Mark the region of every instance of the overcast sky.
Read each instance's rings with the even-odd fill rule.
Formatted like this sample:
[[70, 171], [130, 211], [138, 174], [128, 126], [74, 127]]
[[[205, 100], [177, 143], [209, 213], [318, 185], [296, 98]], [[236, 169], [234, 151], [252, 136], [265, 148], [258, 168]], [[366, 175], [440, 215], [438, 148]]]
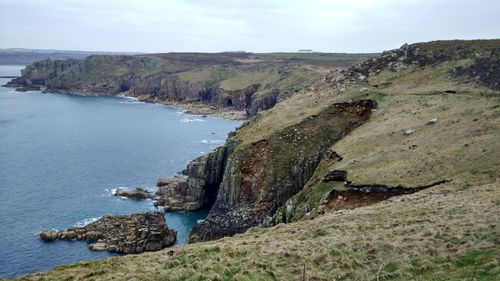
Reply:
[[108, 51], [166, 52], [173, 51], [202, 51], [211, 52], [237, 50], [259, 52], [282, 51], [295, 51], [299, 49], [309, 49], [328, 52], [377, 52], [398, 47], [404, 43], [446, 39], [500, 38], [500, 0], [274, 0], [50, 0], [0, 0], [0, 48], [20, 47], [25, 48]]

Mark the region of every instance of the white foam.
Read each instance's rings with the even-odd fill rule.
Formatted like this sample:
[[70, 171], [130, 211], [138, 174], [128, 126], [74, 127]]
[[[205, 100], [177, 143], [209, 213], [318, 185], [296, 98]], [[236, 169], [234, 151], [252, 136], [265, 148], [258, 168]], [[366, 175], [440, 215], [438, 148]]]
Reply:
[[130, 100], [136, 101], [140, 100], [136, 97], [128, 96], [121, 94], [117, 96], [119, 97]]
[[120, 101], [120, 104], [142, 104], [146, 102], [138, 101]]
[[200, 141], [200, 143], [207, 144], [221, 144], [225, 143], [225, 140], [209, 140], [205, 139], [205, 140]]
[[204, 219], [198, 219], [197, 222], [199, 224], [204, 222], [206, 220]]
[[88, 218], [82, 220], [78, 222], [73, 226], [77, 227], [83, 227], [87, 225], [97, 221], [102, 218], [101, 215], [100, 217]]
[[206, 120], [199, 118], [184, 118], [179, 121], [183, 123], [198, 122], [203, 122]]
[[116, 194], [118, 190], [129, 190], [129, 188], [127, 187], [120, 186], [120, 187], [109, 189], [105, 189], [106, 192], [112, 194], [110, 195], [114, 195]]

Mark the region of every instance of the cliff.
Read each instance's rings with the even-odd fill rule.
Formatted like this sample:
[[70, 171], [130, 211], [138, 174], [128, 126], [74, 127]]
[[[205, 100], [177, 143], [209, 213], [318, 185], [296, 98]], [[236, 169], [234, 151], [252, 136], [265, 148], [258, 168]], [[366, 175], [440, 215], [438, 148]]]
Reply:
[[225, 236], [243, 232], [249, 228], [266, 222], [274, 213], [288, 199], [299, 191], [313, 174], [317, 166], [323, 157], [326, 148], [369, 119], [371, 112], [376, 106], [376, 102], [369, 100], [360, 100], [348, 103], [336, 103], [317, 115], [302, 121], [295, 126], [287, 127], [275, 132], [268, 138], [248, 144], [243, 144], [237, 141], [238, 134], [234, 137], [236, 145], [231, 152], [224, 174], [224, 178], [220, 184], [217, 197], [208, 217], [204, 222], [194, 227], [190, 237], [191, 242], [216, 239]]
[[198, 158], [190, 162], [186, 170], [187, 174], [187, 178], [179, 177], [171, 179], [159, 179], [157, 184], [158, 190], [156, 194], [159, 198], [156, 200], [155, 205], [164, 207], [165, 211], [187, 211], [196, 210], [204, 207], [209, 208], [212, 206], [216, 198], [218, 191], [226, 165], [228, 155], [226, 145], [218, 148], [213, 152]]
[[[496, 280], [499, 273], [500, 198], [498, 137], [500, 133], [500, 104], [498, 51], [500, 40], [440, 41], [407, 45], [339, 72], [328, 73], [250, 120], [229, 137], [225, 150], [225, 166], [214, 204], [207, 219], [193, 229], [190, 240], [200, 242], [166, 251], [87, 262], [56, 269], [50, 272], [29, 276], [24, 280], [50, 280], [81, 279], [112, 280], [120, 276], [140, 280], [192, 280], [215, 279], [240, 280], [414, 280]], [[207, 165], [201, 171], [195, 178], [208, 179]]]
[[[464, 41], [406, 45], [399, 49], [383, 53], [379, 58], [371, 59], [318, 81], [284, 102], [276, 108], [248, 122], [232, 135], [225, 146], [210, 154], [194, 161], [188, 165], [188, 178], [159, 191], [163, 197], [158, 204], [165, 206], [167, 211], [192, 210], [204, 207], [212, 208], [207, 219], [193, 228], [190, 237], [190, 242], [218, 239], [225, 236], [241, 233], [254, 226], [269, 226], [281, 222], [288, 222], [324, 213], [328, 209], [341, 209], [369, 205], [392, 197], [415, 192], [447, 182], [449, 177], [433, 175], [433, 171], [425, 172], [426, 176], [415, 177], [414, 173], [393, 181], [386, 175], [385, 180], [371, 181], [356, 180], [356, 174], [350, 166], [345, 167], [344, 153], [339, 153], [335, 143], [369, 120], [372, 112], [376, 112], [377, 102], [385, 102], [387, 98], [385, 91], [392, 91], [393, 80], [399, 80], [398, 88], [410, 78], [411, 85], [420, 79], [419, 75], [427, 71], [433, 73], [426, 76], [428, 83], [439, 83], [443, 95], [456, 93], [456, 84], [467, 89], [474, 79], [478, 85], [495, 90], [498, 84], [498, 41], [462, 42]], [[425, 121], [425, 128], [436, 128], [435, 121]], [[405, 100], [413, 104], [413, 94], [403, 96]], [[413, 132], [415, 128], [400, 127], [403, 132]], [[345, 94], [350, 88], [355, 88], [354, 94]], [[410, 152], [418, 147], [410, 144]], [[440, 119], [429, 115], [428, 120]], [[374, 153], [365, 150], [364, 155]], [[352, 203], [342, 202], [350, 198]], [[449, 82], [442, 83], [443, 78]]]
[[338, 58], [333, 54], [318, 58], [296, 60], [271, 56], [259, 56], [248, 54], [168, 53], [170, 54], [159, 54], [129, 56], [119, 55], [94, 55], [81, 59], [56, 60], [46, 59], [27, 66], [22, 72], [22, 76], [9, 82], [7, 86], [17, 88], [21, 91], [30, 90], [42, 90], [48, 92], [81, 93], [103, 95], [125, 95], [137, 97], [144, 101], [164, 103], [187, 104], [202, 104], [214, 110], [223, 109], [241, 112], [247, 116], [255, 116], [257, 112], [271, 108], [280, 100], [284, 99], [302, 88], [310, 81], [321, 77], [331, 67], [341, 68], [371, 56], [369, 55], [355, 55], [350, 59]]

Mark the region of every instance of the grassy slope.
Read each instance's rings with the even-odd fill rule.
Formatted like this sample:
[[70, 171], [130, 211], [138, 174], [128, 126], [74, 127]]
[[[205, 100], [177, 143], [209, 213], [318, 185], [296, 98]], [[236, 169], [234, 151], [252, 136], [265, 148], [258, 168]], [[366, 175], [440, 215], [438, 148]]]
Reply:
[[[314, 218], [267, 229], [254, 228], [243, 234], [215, 241], [138, 255], [113, 258], [102, 261], [90, 261], [68, 266], [61, 266], [51, 272], [25, 277], [24, 280], [300, 280], [305, 272], [306, 280], [462, 280], [473, 277], [477, 280], [498, 280], [500, 252], [500, 197], [498, 177], [500, 157], [497, 143], [500, 137], [500, 103], [498, 93], [472, 83], [466, 84], [448, 75], [450, 67], [470, 63], [466, 61], [453, 61], [420, 70], [410, 68], [400, 73], [384, 71], [364, 84], [351, 87], [346, 94], [338, 95], [331, 85], [316, 84], [280, 103], [273, 109], [259, 114], [256, 120], [240, 130], [236, 137], [247, 144], [267, 138], [284, 127], [297, 124], [303, 119], [320, 112], [332, 103], [369, 96], [379, 101], [379, 107], [374, 113], [372, 119], [331, 147], [345, 158], [339, 162], [323, 161], [306, 187], [296, 198], [303, 198], [302, 204], [315, 205], [329, 187], [320, 186], [319, 181], [326, 172], [333, 169], [346, 169], [349, 173], [349, 179], [357, 183], [376, 183], [392, 185], [419, 185], [442, 179], [452, 181], [411, 195], [397, 197], [366, 207], [327, 213]], [[379, 85], [379, 90], [360, 93], [358, 88]], [[416, 132], [410, 136], [403, 136], [401, 129], [412, 127]], [[438, 117], [438, 123], [426, 126], [427, 120]], [[447, 90], [455, 90], [455, 94], [439, 94]]]
[[[371, 78], [369, 82], [352, 88], [351, 97], [360, 96], [358, 88], [367, 87], [372, 89], [361, 96], [370, 97], [378, 101], [380, 107], [373, 113], [372, 120], [331, 147], [345, 159], [339, 162], [331, 159], [324, 159], [302, 192], [295, 196], [294, 200], [299, 207], [307, 205], [311, 209], [316, 208], [324, 194], [334, 188], [338, 188], [335, 183], [324, 184], [322, 178], [331, 170], [348, 170], [348, 179], [355, 184], [379, 184], [412, 187], [425, 185], [442, 180], [451, 180], [457, 185], [474, 186], [494, 181], [499, 177], [500, 153], [497, 144], [500, 137], [500, 98], [499, 93], [475, 84], [465, 84], [454, 78], [449, 78], [448, 69], [458, 65], [463, 65], [463, 61], [444, 63], [435, 67], [427, 67], [422, 70], [408, 69], [401, 73], [385, 71], [378, 76]], [[403, 136], [404, 128], [411, 128], [416, 132], [410, 136]], [[437, 123], [428, 126], [427, 121], [437, 117]], [[452, 94], [443, 94], [448, 90], [457, 91]], [[303, 214], [297, 214], [296, 218], [301, 218]], [[380, 85], [377, 90], [373, 85]]]
[[376, 280], [377, 272], [381, 280], [462, 280], [466, 275], [471, 276], [475, 268], [477, 280], [493, 280], [500, 275], [498, 238], [500, 229], [498, 224], [500, 203], [499, 183], [469, 187], [449, 184], [404, 197], [396, 197], [372, 206], [328, 214], [313, 220], [278, 226], [268, 229], [253, 229], [242, 235], [217, 241], [164, 250], [160, 252], [114, 258], [101, 261], [90, 261], [68, 266], [61, 266], [47, 274], [41, 274], [24, 278], [25, 280], [300, 280], [305, 265], [307, 277], [311, 280]]

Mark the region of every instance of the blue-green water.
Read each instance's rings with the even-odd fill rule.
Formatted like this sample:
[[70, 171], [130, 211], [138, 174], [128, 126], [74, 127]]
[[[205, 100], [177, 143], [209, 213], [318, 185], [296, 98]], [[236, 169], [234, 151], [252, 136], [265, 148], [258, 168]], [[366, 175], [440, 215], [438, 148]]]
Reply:
[[[0, 277], [9, 277], [49, 270], [57, 265], [73, 263], [85, 259], [95, 259], [109, 257], [109, 252], [90, 252], [85, 242], [68, 242], [62, 241], [47, 243], [42, 242], [37, 235], [41, 230], [54, 228], [63, 229], [76, 224], [80, 224], [109, 213], [118, 214], [128, 214], [155, 209], [152, 201], [133, 201], [112, 196], [111, 191], [118, 187], [146, 187], [154, 191], [157, 178], [163, 176], [172, 176], [184, 168], [189, 161], [209, 151], [224, 142], [227, 134], [237, 126], [238, 122], [209, 117], [207, 118], [185, 114], [176, 108], [138, 102], [134, 100], [116, 97], [98, 97], [56, 94], [43, 94], [39, 92], [17, 93], [13, 89], [0, 87]], [[207, 211], [181, 213], [166, 213], [168, 226], [178, 231], [178, 244], [184, 244], [193, 224], [206, 216]], [[0, 66], [0, 75], [17, 75], [22, 67], [16, 66]], [[0, 85], [5, 84], [9, 79], [0, 79]]]

